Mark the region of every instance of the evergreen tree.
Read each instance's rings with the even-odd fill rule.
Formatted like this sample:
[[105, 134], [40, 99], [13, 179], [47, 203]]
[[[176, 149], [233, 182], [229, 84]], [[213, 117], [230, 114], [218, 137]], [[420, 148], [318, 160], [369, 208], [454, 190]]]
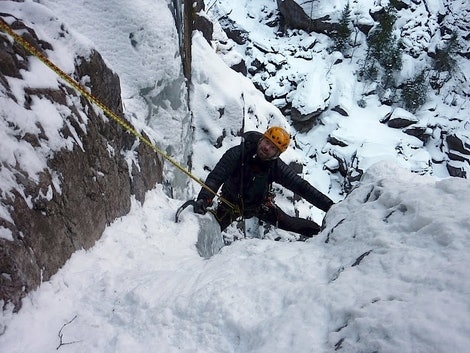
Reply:
[[345, 6], [341, 14], [340, 20], [336, 30], [332, 33], [332, 38], [334, 42], [334, 50], [342, 52], [347, 48], [352, 31], [350, 27], [351, 17], [351, 11], [349, 1]]
[[369, 47], [369, 53], [372, 59], [377, 61], [380, 66], [385, 70], [383, 80], [385, 88], [391, 87], [394, 83], [393, 76], [394, 72], [401, 70], [402, 66], [401, 43], [393, 33], [393, 26], [396, 20], [395, 10], [389, 6], [379, 17], [379, 25], [369, 36], [367, 40]]
[[422, 70], [420, 73], [413, 78], [408, 80], [403, 84], [401, 92], [401, 99], [404, 105], [404, 108], [414, 113], [426, 102], [428, 87], [426, 80], [426, 70]]
[[433, 66], [433, 68], [439, 72], [443, 72], [448, 71], [446, 72], [452, 73], [456, 67], [456, 61], [454, 57], [459, 48], [458, 39], [456, 32], [452, 32], [450, 37], [445, 43], [442, 49], [437, 49], [435, 55]]
[[395, 74], [401, 70], [402, 66], [401, 41], [393, 34], [393, 29], [396, 19], [396, 11], [393, 7], [389, 6], [378, 16], [378, 25], [372, 30], [367, 39], [368, 48], [366, 57], [362, 68], [359, 75], [370, 81], [375, 81], [380, 80], [380, 89], [384, 92], [388, 91], [392, 93], [389, 97], [393, 97], [396, 87]]
[[436, 52], [433, 57], [433, 61], [432, 65], [433, 71], [430, 78], [430, 83], [431, 87], [439, 92], [445, 83], [449, 81], [457, 68], [457, 62], [454, 57], [459, 49], [458, 37], [456, 33], [452, 32], [450, 37], [441, 48], [437, 48]]

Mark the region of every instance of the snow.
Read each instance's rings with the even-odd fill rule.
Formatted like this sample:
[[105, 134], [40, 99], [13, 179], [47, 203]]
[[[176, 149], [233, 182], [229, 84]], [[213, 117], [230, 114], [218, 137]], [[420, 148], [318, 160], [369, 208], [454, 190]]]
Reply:
[[[447, 177], [443, 171], [434, 168], [434, 175], [420, 175], [409, 172], [423, 170], [433, 151], [421, 149], [421, 141], [379, 123], [390, 110], [368, 96], [366, 109], [357, 107], [353, 91], [357, 89], [344, 62], [329, 73], [336, 101], [347, 107], [349, 115], [346, 119], [331, 111], [323, 116], [321, 125], [306, 133], [294, 132], [277, 108], [266, 102], [251, 82], [231, 70], [198, 32], [193, 37], [193, 84], [190, 96], [194, 128], [193, 174], [203, 178], [225, 150], [238, 142], [237, 133], [241, 128], [241, 118], [245, 112], [246, 130], [263, 130], [270, 124], [280, 124], [291, 131], [296, 142], [282, 157], [305, 165], [304, 178], [338, 202], [325, 217], [325, 228], [318, 236], [304, 243], [290, 242], [287, 232], [272, 230], [267, 239], [257, 239], [256, 223], [251, 223], [249, 238], [232, 243], [207, 260], [199, 256], [195, 244], [201, 221], [189, 208], [183, 213], [179, 224], [174, 222], [175, 211], [185, 200], [168, 198], [160, 184], [147, 193], [144, 205], [133, 200], [131, 212], [110, 225], [93, 248], [76, 252], [58, 273], [25, 298], [19, 314], [6, 310], [0, 315], [0, 347], [7, 352], [150, 352], [267, 352], [360, 352], [415, 353], [466, 352], [470, 343], [470, 277], [466, 271], [470, 264], [469, 180]], [[126, 113], [157, 140], [176, 150], [181, 141], [181, 118], [166, 119], [173, 110], [160, 110], [165, 122], [148, 120], [148, 105], [139, 92], [152, 86], [157, 96], [162, 86], [157, 82], [171, 82], [179, 73], [177, 36], [167, 1], [72, 1], [43, 0], [40, 4], [29, 0], [24, 3], [2, 2], [2, 12], [13, 12], [30, 20], [29, 24], [54, 46], [52, 59], [69, 72], [73, 70], [72, 54], [85, 54], [95, 47], [121, 79]], [[26, 144], [15, 142], [4, 127], [0, 128], [1, 162], [19, 160], [32, 180], [46, 165], [48, 153], [69, 143], [55, 134], [65, 112], [40, 100], [28, 111], [1, 96], [1, 116], [25, 116], [25, 121], [14, 121], [24, 133], [35, 133], [37, 120], [45, 127], [49, 139], [39, 160]], [[366, 170], [360, 184], [343, 200], [338, 186], [322, 165], [336, 166], [338, 162], [324, 151], [328, 134], [351, 143], [350, 147], [333, 147], [337, 155], [356, 155]], [[260, 9], [269, 9], [274, 0], [232, 2], [222, 1], [218, 6], [240, 16], [240, 21], [267, 46], [274, 31], [254, 26], [244, 7], [257, 22]], [[38, 62], [34, 64], [27, 79], [28, 87], [58, 87], [58, 80]], [[294, 205], [299, 212], [321, 222], [325, 214], [301, 202]], [[14, 177], [0, 170], [2, 193], [15, 186]], [[8, 79], [16, 96], [22, 97], [25, 81]], [[324, 86], [308, 85], [311, 96], [323, 92]], [[293, 205], [284, 198], [278, 201], [287, 212], [292, 212]], [[65, 39], [57, 35], [62, 20], [68, 33]], [[0, 237], [11, 241], [11, 233], [0, 226]], [[1, 206], [0, 217], [12, 221], [8, 212]], [[213, 147], [224, 131], [226, 135], [219, 148]], [[192, 197], [199, 187], [193, 182], [188, 192]], [[430, 7], [439, 8], [440, 1], [427, 1]], [[57, 176], [53, 176], [55, 190], [60, 188]], [[449, 117], [460, 111], [449, 107]], [[129, 35], [137, 39], [137, 47], [132, 45]], [[344, 2], [334, 1], [339, 11]], [[360, 4], [366, 12], [370, 2]], [[271, 241], [279, 234], [284, 241]]]
[[7, 330], [0, 338], [0, 344], [10, 352], [51, 352], [63, 342], [60, 350], [70, 352], [96, 351], [103, 352], [146, 352], [154, 350], [161, 352], [333, 352], [338, 345], [348, 352], [380, 351], [385, 352], [465, 352], [469, 343], [470, 320], [468, 303], [470, 280], [466, 270], [470, 264], [467, 252], [470, 245], [470, 221], [467, 214], [470, 198], [469, 180], [451, 178], [438, 181], [434, 178], [418, 176], [394, 164], [379, 163], [369, 169], [361, 185], [328, 213], [326, 230], [307, 243], [273, 241], [253, 238], [235, 242], [207, 261], [198, 255], [194, 244], [198, 226], [198, 216], [187, 210], [182, 214], [180, 223], [174, 223], [174, 214], [181, 201], [167, 198], [159, 186], [148, 194], [144, 205], [134, 202], [130, 214], [114, 222], [91, 250], [77, 252], [58, 273], [24, 301], [23, 308], [9, 320]]

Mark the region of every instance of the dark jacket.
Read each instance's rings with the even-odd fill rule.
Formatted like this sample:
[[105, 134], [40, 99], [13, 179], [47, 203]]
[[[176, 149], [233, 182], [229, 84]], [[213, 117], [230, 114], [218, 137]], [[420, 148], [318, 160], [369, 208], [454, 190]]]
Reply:
[[[256, 155], [258, 141], [263, 137], [262, 133], [254, 131], [245, 133], [244, 151], [243, 184], [243, 200], [245, 209], [253, 209], [259, 207], [266, 199], [271, 183], [275, 182], [297, 194], [316, 207], [326, 212], [335, 203], [319, 191], [295, 173], [294, 170], [279, 158], [272, 160], [264, 161], [259, 159]], [[226, 151], [215, 167], [209, 174], [206, 180], [205, 184], [216, 193], [222, 185], [222, 191], [221, 196], [236, 204], [239, 203], [241, 173], [242, 145], [237, 145]], [[203, 187], [198, 195], [198, 199], [211, 199], [215, 196]]]

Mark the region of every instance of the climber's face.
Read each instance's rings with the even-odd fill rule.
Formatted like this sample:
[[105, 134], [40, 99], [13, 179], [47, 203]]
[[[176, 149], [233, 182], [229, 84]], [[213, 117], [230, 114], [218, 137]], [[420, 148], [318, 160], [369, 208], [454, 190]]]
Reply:
[[260, 140], [257, 147], [257, 156], [262, 160], [268, 160], [273, 159], [278, 157], [280, 153], [279, 149], [268, 139], [263, 137]]

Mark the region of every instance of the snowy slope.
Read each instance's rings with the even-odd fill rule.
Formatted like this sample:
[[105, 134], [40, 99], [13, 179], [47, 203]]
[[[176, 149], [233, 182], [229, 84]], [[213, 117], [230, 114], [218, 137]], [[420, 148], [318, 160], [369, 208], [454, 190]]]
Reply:
[[174, 224], [174, 212], [181, 202], [167, 198], [159, 187], [148, 194], [145, 205], [134, 204], [131, 213], [109, 227], [102, 238], [92, 250], [75, 254], [59, 273], [26, 299], [21, 313], [6, 318], [6, 332], [0, 336], [0, 346], [7, 352], [51, 352], [62, 343], [61, 352], [199, 352], [210, 353], [233, 352], [333, 352], [337, 349], [344, 352], [466, 352], [469, 344], [470, 317], [469, 310], [470, 279], [466, 270], [469, 266], [470, 224], [467, 213], [470, 202], [469, 181], [461, 179], [448, 179], [440, 181], [411, 174], [397, 165], [380, 164], [369, 169], [363, 184], [329, 212], [326, 230], [311, 241], [304, 243], [251, 239], [238, 241], [222, 249], [221, 253], [207, 260], [198, 256], [194, 244], [198, 226], [197, 217], [189, 209], [182, 214], [182, 223]]

